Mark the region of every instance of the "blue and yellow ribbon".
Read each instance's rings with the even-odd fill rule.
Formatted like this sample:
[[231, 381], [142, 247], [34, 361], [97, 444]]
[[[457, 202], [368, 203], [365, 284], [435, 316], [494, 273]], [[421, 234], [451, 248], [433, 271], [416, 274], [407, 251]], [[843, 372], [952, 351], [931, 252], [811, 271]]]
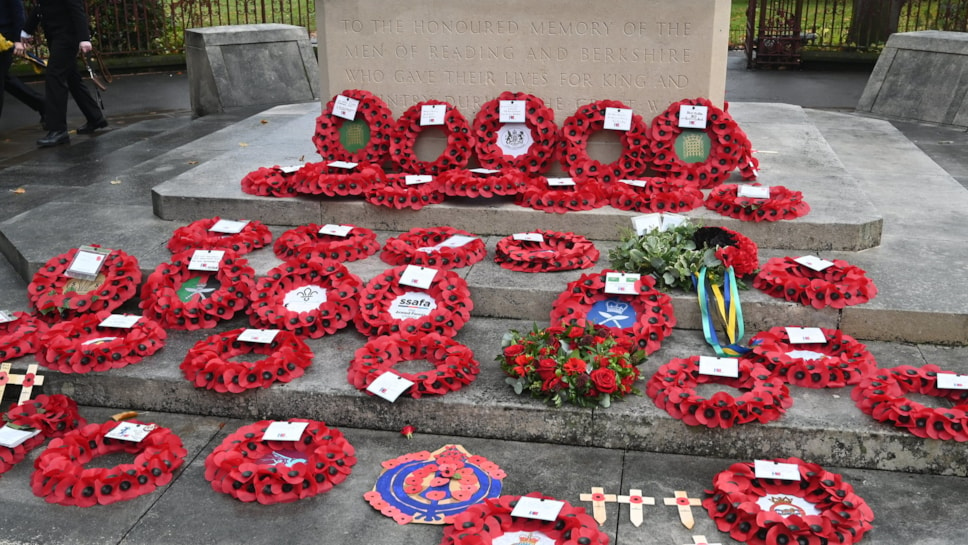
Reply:
[[[697, 290], [703, 329], [705, 339], [713, 348], [719, 357], [740, 357], [751, 350], [739, 344], [745, 333], [743, 315], [734, 271], [732, 267], [727, 267], [722, 287], [707, 281], [707, 268], [703, 267], [693, 280]], [[729, 344], [723, 345], [719, 339], [715, 322], [710, 306], [710, 291], [712, 294]]]

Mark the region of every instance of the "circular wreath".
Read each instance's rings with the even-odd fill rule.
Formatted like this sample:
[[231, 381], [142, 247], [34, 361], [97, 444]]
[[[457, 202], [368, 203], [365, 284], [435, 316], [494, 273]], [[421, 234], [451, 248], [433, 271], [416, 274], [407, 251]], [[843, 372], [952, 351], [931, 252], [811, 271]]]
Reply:
[[604, 129], [606, 108], [629, 109], [626, 105], [619, 101], [601, 100], [580, 107], [573, 116], [566, 119], [562, 126], [562, 144], [561, 163], [566, 172], [580, 185], [584, 182], [595, 181], [607, 183], [643, 175], [650, 159], [649, 147], [648, 126], [640, 115], [632, 114], [631, 126], [628, 131], [621, 131], [620, 140], [622, 151], [617, 160], [606, 164], [589, 157], [587, 149], [590, 134]]
[[[748, 138], [731, 116], [704, 98], [682, 100], [674, 103], [653, 119], [649, 132], [651, 139], [652, 166], [656, 170], [666, 174], [670, 177], [696, 183], [703, 189], [711, 188], [723, 182], [748, 154]], [[708, 108], [706, 129], [686, 129], [679, 127], [679, 113], [682, 106], [704, 106]], [[706, 153], [697, 153], [698, 161], [688, 161], [691, 156], [682, 159], [676, 149], [679, 138], [691, 138], [683, 142], [682, 147], [690, 147]]]
[[399, 210], [407, 208], [419, 210], [427, 205], [444, 202], [445, 196], [441, 189], [441, 184], [437, 175], [430, 182], [409, 185], [406, 181], [407, 174], [387, 174], [383, 184], [375, 184], [369, 187], [363, 196], [367, 203], [379, 206], [383, 206]]
[[[467, 120], [457, 109], [449, 103], [435, 100], [428, 100], [413, 105], [402, 114], [395, 124], [391, 133], [390, 152], [390, 159], [398, 171], [415, 174], [437, 174], [453, 168], [464, 168], [468, 163], [471, 153], [471, 142]], [[419, 135], [426, 127], [420, 125], [422, 107], [426, 105], [445, 105], [446, 109], [443, 125], [432, 125], [442, 129], [447, 138], [444, 150], [434, 161], [423, 161], [417, 158], [414, 148]]]
[[581, 183], [570, 186], [549, 186], [547, 178], [537, 176], [527, 180], [526, 187], [516, 195], [515, 201], [517, 205], [547, 212], [563, 214], [569, 211], [578, 211], [596, 209], [608, 204], [607, 190], [603, 184], [595, 180], [587, 180]]
[[38, 343], [38, 337], [48, 329], [48, 325], [44, 322], [31, 315], [24, 312], [14, 312], [11, 316], [15, 320], [8, 322], [0, 323], [0, 361], [4, 361], [35, 353], [40, 347]]
[[306, 164], [293, 174], [292, 184], [297, 193], [307, 195], [322, 195], [328, 197], [341, 197], [362, 195], [372, 186], [380, 185], [386, 175], [381, 167], [371, 164], [361, 163], [350, 169], [332, 166], [327, 162]]
[[265, 420], [244, 426], [229, 435], [205, 458], [205, 477], [216, 492], [227, 494], [243, 502], [257, 501], [262, 504], [288, 503], [327, 492], [347, 478], [357, 461], [354, 448], [339, 430], [327, 427], [325, 422], [296, 418], [287, 422], [308, 422], [307, 427], [298, 441], [262, 440], [272, 421]]
[[253, 327], [276, 328], [292, 331], [298, 335], [317, 338], [332, 334], [346, 326], [354, 317], [358, 310], [357, 296], [364, 283], [339, 262], [311, 260], [283, 264], [268, 271], [265, 277], [259, 279], [251, 295], [252, 304], [248, 310]]
[[[491, 169], [513, 169], [519, 172], [534, 175], [546, 172], [554, 158], [559, 137], [557, 127], [554, 122], [554, 111], [544, 103], [542, 99], [528, 93], [504, 91], [497, 98], [483, 104], [474, 119], [475, 152], [481, 165]], [[530, 132], [532, 143], [527, 149], [517, 156], [506, 154], [498, 142], [502, 128], [507, 128], [508, 124], [500, 122], [500, 101], [526, 101], [525, 117], [519, 125]]]
[[[428, 395], [441, 395], [458, 390], [474, 381], [481, 368], [470, 348], [447, 337], [434, 333], [403, 334], [395, 333], [370, 338], [365, 345], [356, 351], [350, 363], [347, 378], [349, 383], [359, 390], [365, 390], [374, 380], [392, 369], [394, 373], [415, 383], [405, 393], [415, 399]], [[425, 360], [434, 367], [434, 371], [408, 373], [393, 369], [399, 362]]]
[[360, 260], [376, 253], [380, 248], [376, 235], [372, 230], [354, 225], [344, 225], [351, 228], [345, 236], [332, 235], [319, 232], [324, 227], [315, 223], [290, 229], [279, 236], [274, 244], [274, 254], [284, 261], [306, 261], [314, 259], [331, 260], [343, 262]]
[[[554, 521], [547, 521], [528, 518], [514, 517], [510, 514], [522, 496], [501, 496], [472, 506], [462, 513], [448, 517], [441, 545], [489, 545], [501, 539], [500, 543], [515, 543], [517, 538], [535, 534], [558, 545], [607, 545], [610, 541], [608, 535], [598, 529], [598, 523], [580, 507], [574, 507], [566, 501]], [[529, 497], [554, 500], [554, 498], [533, 492], [525, 495]]]
[[842, 260], [833, 259], [833, 265], [821, 271], [816, 271], [797, 262], [792, 257], [770, 258], [754, 279], [753, 287], [761, 290], [772, 296], [820, 309], [830, 306], [838, 309], [864, 303], [875, 297], [878, 291], [872, 280], [867, 277], [865, 271]]
[[[761, 199], [738, 196], [739, 185], [733, 184], [723, 184], [712, 189], [705, 201], [705, 207], [720, 213], [725, 216], [753, 222], [788, 220], [806, 215], [810, 211], [810, 207], [803, 199], [802, 193], [798, 191], [792, 191], [783, 186], [771, 186], [769, 199]], [[752, 184], [758, 186], [761, 184]]]
[[[180, 367], [185, 377], [197, 388], [203, 388], [221, 393], [239, 393], [249, 389], [266, 388], [276, 382], [288, 382], [303, 375], [305, 370], [312, 364], [313, 353], [306, 343], [297, 335], [288, 331], [279, 331], [271, 343], [244, 342], [237, 339], [245, 329], [236, 329], [223, 333], [215, 334], [196, 343], [187, 353]], [[267, 357], [257, 361], [234, 361], [233, 358], [248, 354], [259, 354]]]
[[[396, 266], [369, 280], [359, 295], [360, 310], [355, 319], [355, 326], [360, 333], [369, 337], [394, 333], [429, 333], [434, 332], [451, 338], [469, 320], [473, 305], [466, 281], [453, 271], [439, 269], [430, 288], [424, 289], [401, 284], [400, 279], [407, 266]], [[399, 318], [393, 315], [394, 305]], [[432, 304], [427, 300], [432, 298]]]
[[217, 217], [202, 219], [193, 222], [186, 226], [176, 229], [167, 244], [167, 248], [174, 254], [196, 249], [209, 250], [229, 250], [239, 256], [270, 244], [273, 235], [264, 224], [258, 221], [249, 221], [240, 232], [231, 234], [215, 232], [210, 230], [221, 218]]
[[290, 197], [295, 196], [297, 192], [293, 183], [295, 173], [284, 171], [280, 166], [276, 165], [271, 167], [261, 167], [254, 171], [248, 173], [241, 179], [241, 189], [244, 193], [253, 195], [275, 197]]
[[16, 464], [23, 460], [29, 452], [51, 437], [58, 437], [86, 423], [79, 414], [76, 401], [62, 394], [46, 395], [42, 394], [35, 399], [16, 404], [3, 414], [0, 423], [19, 429], [30, 430], [40, 430], [40, 434], [33, 436], [14, 448], [0, 446], [0, 474], [7, 472]]
[[[321, 115], [317, 118], [316, 131], [312, 139], [320, 155], [328, 161], [364, 162], [378, 164], [384, 161], [389, 151], [390, 134], [393, 126], [392, 112], [382, 99], [368, 91], [351, 89], [342, 91], [340, 95], [359, 101], [355, 122], [332, 114], [338, 95], [334, 96], [327, 104]], [[344, 124], [358, 122], [365, 124], [367, 128], [364, 132], [369, 132], [369, 137], [363, 146], [351, 152], [343, 142], [341, 132]], [[353, 141], [350, 147], [355, 147], [361, 142]]]
[[50, 260], [35, 273], [28, 287], [28, 300], [41, 314], [43, 318], [71, 318], [84, 313], [115, 309], [137, 294], [137, 285], [141, 282], [142, 274], [136, 258], [120, 250], [113, 250], [105, 257], [95, 280], [83, 280], [64, 276], [79, 249], [75, 248]]
[[836, 329], [820, 328], [826, 339], [826, 343], [791, 343], [786, 327], [774, 327], [768, 331], [759, 333], [750, 340], [751, 352], [744, 357], [756, 363], [764, 365], [770, 372], [782, 378], [789, 384], [810, 388], [838, 388], [858, 383], [865, 376], [877, 367], [875, 359], [862, 343]]
[[[387, 240], [380, 255], [381, 260], [391, 265], [412, 265], [444, 269], [455, 269], [469, 266], [482, 260], [486, 257], [487, 250], [484, 242], [480, 237], [466, 231], [446, 226], [430, 228], [414, 228], [407, 232]], [[469, 237], [473, 239], [458, 247], [438, 246], [454, 236]]]
[[527, 186], [527, 177], [519, 171], [511, 168], [505, 168], [493, 173], [480, 173], [462, 169], [454, 169], [443, 172], [438, 177], [442, 192], [447, 196], [477, 198], [477, 197], [490, 198], [494, 196], [515, 196]]
[[796, 544], [819, 545], [831, 544], [850, 545], [859, 542], [867, 531], [872, 528], [873, 512], [865, 500], [855, 494], [852, 486], [844, 481], [841, 475], [827, 471], [817, 464], [807, 463], [797, 458], [777, 458], [773, 462], [798, 465], [801, 481], [756, 478], [753, 463], [736, 463], [714, 477], [712, 490], [706, 492], [703, 505], [715, 522], [718, 529], [729, 534], [734, 539], [749, 545]]
[[640, 212], [682, 212], [694, 209], [702, 205], [703, 201], [703, 194], [695, 184], [681, 182], [659, 177], [648, 177], [641, 180], [647, 183], [642, 187], [621, 181], [610, 184], [608, 188], [610, 205], [617, 209]]
[[556, 299], [552, 307], [550, 318], [552, 324], [568, 323], [574, 320], [587, 320], [606, 327], [616, 336], [626, 337], [636, 348], [651, 354], [660, 348], [663, 340], [671, 334], [676, 322], [671, 297], [655, 289], [655, 280], [649, 276], [641, 276], [636, 285], [639, 291], [638, 295], [604, 293], [607, 273], [619, 272], [607, 269], [596, 273], [587, 273], [567, 285], [565, 289]]
[[583, 236], [568, 232], [561, 232], [537, 229], [531, 232], [541, 235], [542, 241], [515, 240], [514, 235], [503, 238], [497, 242], [494, 260], [503, 268], [515, 271], [528, 272], [548, 272], [591, 268], [601, 256], [594, 244]]
[[[50, 503], [69, 506], [90, 507], [98, 504], [106, 505], [144, 495], [172, 481], [175, 470], [182, 464], [187, 453], [180, 438], [167, 428], [159, 427], [150, 432], [140, 443], [106, 438], [106, 434], [124, 422], [109, 421], [102, 424], [88, 424], [51, 441], [34, 463], [35, 470], [31, 478], [31, 486], [34, 494]], [[125, 463], [109, 468], [83, 467], [96, 457], [121, 452], [136, 455], [132, 463]]]
[[174, 255], [171, 262], [160, 264], [148, 277], [142, 288], [140, 306], [147, 316], [158, 321], [167, 329], [194, 330], [214, 327], [219, 321], [230, 319], [248, 305], [250, 293], [254, 283], [254, 272], [245, 259], [228, 252], [224, 254], [218, 272], [195, 271], [187, 269], [193, 253], [189, 251]]
[[103, 311], [93, 314], [85, 315], [56, 323], [37, 339], [41, 347], [35, 356], [40, 365], [66, 374], [95, 372], [121, 368], [139, 362], [144, 358], [155, 353], [164, 346], [167, 333], [157, 322], [143, 316], [130, 328], [99, 328], [98, 324], [111, 315], [111, 311]]
[[[660, 367], [647, 383], [646, 392], [656, 406], [690, 426], [705, 426], [711, 428], [728, 428], [735, 425], [756, 422], [765, 423], [778, 419], [793, 403], [787, 384], [781, 379], [772, 375], [764, 366], [743, 359], [737, 360], [739, 373], [737, 378], [706, 375], [699, 372], [699, 355], [685, 359], [677, 358]], [[698, 384], [718, 384], [742, 390], [738, 398], [725, 391], [719, 391], [707, 399], [696, 392]]]
[[[963, 442], [968, 441], [968, 390], [942, 389], [937, 387], [937, 375], [948, 372], [935, 365], [929, 364], [922, 367], [902, 366], [887, 370], [876, 370], [862, 380], [854, 389], [851, 395], [858, 408], [878, 421], [890, 423], [918, 437]], [[953, 407], [932, 408], [904, 397], [911, 392], [944, 399], [954, 404]]]

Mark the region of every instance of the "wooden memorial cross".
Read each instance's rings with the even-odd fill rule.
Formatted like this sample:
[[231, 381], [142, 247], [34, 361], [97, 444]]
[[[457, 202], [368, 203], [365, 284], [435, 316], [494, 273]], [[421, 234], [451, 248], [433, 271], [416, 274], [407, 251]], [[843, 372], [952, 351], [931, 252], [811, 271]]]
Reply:
[[690, 506], [701, 506], [701, 500], [693, 498], [689, 498], [685, 491], [674, 491], [674, 498], [663, 498], [664, 504], [669, 506], [678, 505], [678, 511], [681, 523], [688, 529], [692, 529], [695, 523]]
[[643, 522], [643, 504], [655, 505], [655, 497], [642, 497], [642, 491], [638, 489], [629, 489], [629, 496], [619, 495], [617, 499], [619, 503], [627, 503], [630, 507], [630, 520], [634, 526], [639, 527]]
[[687, 545], [722, 545], [719, 543], [708, 543], [705, 536], [701, 535], [695, 535], [691, 537], [693, 537], [694, 543], [692, 544], [684, 544]]
[[605, 494], [603, 487], [591, 487], [591, 494], [586, 493], [580, 494], [580, 501], [592, 501], [594, 519], [598, 522], [600, 526], [605, 524], [606, 516], [605, 502], [617, 502], [616, 494]]
[[38, 368], [38, 364], [32, 364], [28, 365], [26, 373], [22, 375], [11, 374], [11, 363], [5, 362], [0, 365], [0, 399], [2, 399], [7, 385], [20, 385], [22, 388], [18, 403], [22, 403], [30, 399], [33, 386], [39, 386], [44, 384], [44, 377], [37, 374]]

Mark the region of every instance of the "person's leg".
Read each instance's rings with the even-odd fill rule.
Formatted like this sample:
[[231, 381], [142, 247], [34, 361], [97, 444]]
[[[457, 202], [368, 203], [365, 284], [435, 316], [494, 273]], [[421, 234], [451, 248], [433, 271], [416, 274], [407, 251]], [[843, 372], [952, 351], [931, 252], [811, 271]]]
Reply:
[[34, 90], [28, 86], [19, 78], [8, 73], [5, 79], [5, 89], [9, 94], [40, 114], [43, 118], [45, 105], [44, 100], [44, 96]]
[[45, 90], [45, 119], [50, 132], [67, 132], [67, 115], [68, 83], [71, 72], [76, 74], [75, 58], [76, 44], [65, 43], [51, 40], [48, 44], [50, 52], [46, 69]]
[[[103, 117], [103, 113], [90, 91], [84, 83], [77, 69], [75, 63], [74, 69], [67, 77], [68, 88], [72, 97], [86, 119], [86, 123], [82, 129], [90, 129], [90, 133], [96, 128], [103, 128], [107, 124]], [[86, 132], [82, 130], [79, 130], [79, 135]]]
[[12, 60], [13, 51], [12, 48], [0, 53], [0, 115], [2, 115], [4, 97], [5, 93], [5, 85]]

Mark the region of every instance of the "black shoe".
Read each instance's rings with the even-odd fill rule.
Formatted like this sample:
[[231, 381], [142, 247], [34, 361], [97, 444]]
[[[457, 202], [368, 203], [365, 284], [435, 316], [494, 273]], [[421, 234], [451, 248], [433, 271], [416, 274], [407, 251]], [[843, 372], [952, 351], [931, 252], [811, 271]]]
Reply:
[[40, 147], [50, 147], [70, 143], [70, 138], [68, 132], [64, 131], [50, 131], [46, 136], [36, 141], [36, 144]]
[[93, 122], [89, 121], [87, 122], [76, 130], [77, 134], [93, 134], [96, 130], [105, 128], [108, 126], [108, 122], [103, 117], [98, 120]]

